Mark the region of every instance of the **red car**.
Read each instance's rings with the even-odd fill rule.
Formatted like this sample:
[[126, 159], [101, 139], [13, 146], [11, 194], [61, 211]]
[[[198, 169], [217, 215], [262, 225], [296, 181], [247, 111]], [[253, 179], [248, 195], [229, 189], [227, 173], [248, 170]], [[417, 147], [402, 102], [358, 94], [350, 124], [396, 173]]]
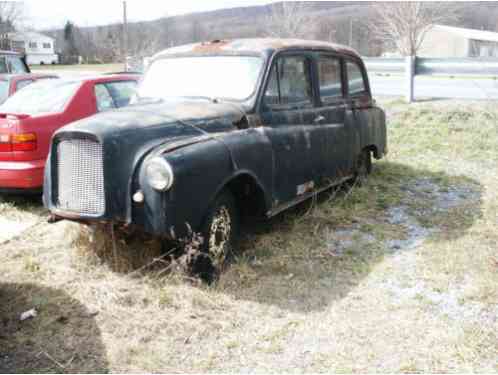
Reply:
[[122, 74], [88, 78], [43, 80], [32, 84], [8, 98], [0, 107], [0, 192], [6, 193], [35, 192], [41, 191], [43, 183], [43, 174], [45, 161], [48, 154], [51, 137], [56, 130], [70, 123], [102, 111], [110, 110], [127, 105], [135, 91], [140, 75]]
[[60, 77], [52, 74], [37, 74], [27, 73], [25, 74], [0, 74], [0, 104], [4, 102], [7, 98], [11, 96], [16, 92], [32, 83], [42, 79], [55, 79]]

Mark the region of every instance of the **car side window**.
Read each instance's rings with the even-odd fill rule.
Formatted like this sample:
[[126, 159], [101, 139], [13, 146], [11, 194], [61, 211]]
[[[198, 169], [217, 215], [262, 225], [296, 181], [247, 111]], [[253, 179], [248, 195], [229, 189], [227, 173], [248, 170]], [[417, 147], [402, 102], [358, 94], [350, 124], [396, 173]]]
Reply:
[[361, 69], [357, 63], [351, 61], [347, 61], [346, 66], [347, 66], [348, 86], [348, 92], [350, 96], [354, 96], [354, 95], [366, 92], [366, 86], [363, 75]]
[[136, 90], [137, 85], [137, 81], [117, 81], [113, 82], [105, 83], [111, 95], [117, 108], [123, 107], [129, 104], [131, 98], [134, 94]]
[[21, 80], [17, 82], [16, 87], [16, 91], [18, 91], [32, 83], [33, 83], [33, 80], [29, 79], [24, 79], [26, 80]]
[[15, 57], [9, 56], [8, 59], [8, 64], [10, 72], [14, 74], [24, 73], [28, 72], [25, 65], [19, 57]]
[[343, 97], [341, 73], [341, 63], [339, 58], [328, 56], [321, 56], [318, 61], [319, 86], [320, 94], [322, 102], [330, 102]]
[[97, 110], [100, 112], [105, 111], [116, 108], [112, 97], [109, 91], [105, 85], [106, 84], [95, 84], [94, 88], [97, 106]]
[[308, 61], [305, 57], [297, 56], [286, 56], [278, 59], [272, 68], [269, 81], [264, 98], [265, 104], [271, 108], [280, 105], [309, 106], [313, 101], [312, 89]]

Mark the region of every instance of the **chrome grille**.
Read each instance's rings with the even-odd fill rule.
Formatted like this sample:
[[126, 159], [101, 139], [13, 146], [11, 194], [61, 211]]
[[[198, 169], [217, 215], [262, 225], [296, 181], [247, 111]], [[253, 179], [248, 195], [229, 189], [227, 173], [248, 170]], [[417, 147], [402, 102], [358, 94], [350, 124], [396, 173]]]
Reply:
[[103, 165], [103, 152], [101, 144], [92, 140], [86, 139], [70, 139], [60, 141], [57, 146], [57, 162], [58, 194], [57, 205], [59, 209], [90, 215], [99, 215], [104, 213], [105, 207]]

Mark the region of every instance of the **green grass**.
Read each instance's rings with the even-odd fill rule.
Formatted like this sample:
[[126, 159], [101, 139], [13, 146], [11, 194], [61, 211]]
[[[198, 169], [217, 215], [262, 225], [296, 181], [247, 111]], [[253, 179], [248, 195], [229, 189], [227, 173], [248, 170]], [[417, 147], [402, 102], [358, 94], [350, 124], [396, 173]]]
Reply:
[[[47, 372], [103, 371], [118, 372], [358, 372], [498, 372], [498, 341], [498, 256], [496, 252], [498, 208], [498, 127], [496, 103], [475, 103], [444, 101], [406, 105], [397, 99], [380, 102], [388, 111], [389, 156], [375, 163], [371, 177], [363, 186], [345, 186], [288, 211], [270, 221], [245, 227], [239, 254], [216, 285], [208, 286], [189, 281], [180, 273], [160, 273], [167, 265], [157, 261], [158, 249], [153, 242], [138, 237], [117, 255], [111, 251], [96, 253], [86, 231], [73, 223], [43, 224], [0, 247], [0, 318], [8, 327], [0, 335], [0, 359], [6, 350], [11, 360], [3, 365], [7, 370]], [[43, 215], [43, 210], [34, 204], [2, 197], [0, 215]], [[25, 323], [18, 323], [18, 313], [37, 306], [40, 315]], [[129, 273], [156, 258], [155, 267]]]

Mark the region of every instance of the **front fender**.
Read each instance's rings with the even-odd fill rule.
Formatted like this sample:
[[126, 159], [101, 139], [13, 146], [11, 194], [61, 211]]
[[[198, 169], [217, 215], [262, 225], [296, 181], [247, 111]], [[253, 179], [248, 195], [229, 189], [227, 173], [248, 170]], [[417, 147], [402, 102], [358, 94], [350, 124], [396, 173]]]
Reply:
[[154, 140], [144, 145], [137, 151], [133, 162], [132, 173], [131, 173], [128, 181], [127, 222], [130, 223], [132, 219], [132, 208], [133, 204], [132, 199], [134, 192], [140, 189], [141, 183], [137, 182], [140, 180], [140, 171], [142, 170], [142, 166], [147, 159], [155, 156], [164, 154], [183, 147], [209, 140], [211, 136], [203, 135], [195, 136], [187, 135], [180, 137]]
[[137, 186], [144, 192], [145, 201], [139, 205], [133, 202], [132, 223], [142, 226], [149, 232], [158, 235], [181, 237], [186, 236], [189, 225], [195, 232], [199, 230], [208, 207], [219, 192], [234, 178], [242, 174], [247, 174], [253, 177], [263, 192], [267, 203], [271, 205], [271, 190], [273, 174], [273, 157], [270, 143], [263, 132], [252, 129], [245, 129], [231, 132], [209, 138], [200, 142], [160, 153], [159, 150], [151, 152], [150, 156], [162, 155], [171, 165], [175, 176], [175, 181], [172, 188], [165, 192], [158, 192], [150, 187], [143, 173], [139, 174]]

